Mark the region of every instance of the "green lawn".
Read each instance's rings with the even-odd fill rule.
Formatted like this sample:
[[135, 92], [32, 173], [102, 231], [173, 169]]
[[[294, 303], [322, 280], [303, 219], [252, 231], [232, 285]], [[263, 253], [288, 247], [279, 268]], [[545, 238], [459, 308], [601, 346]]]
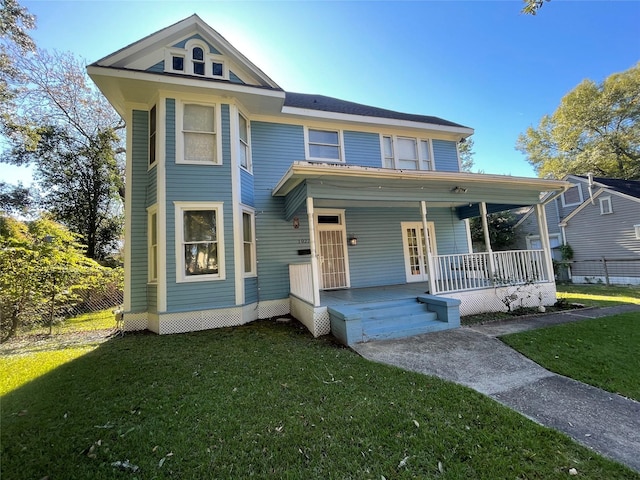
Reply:
[[640, 286], [611, 286], [590, 284], [557, 284], [557, 295], [558, 299], [563, 299], [570, 303], [579, 303], [588, 306], [593, 306], [602, 307], [625, 304], [640, 304]]
[[504, 342], [549, 370], [624, 396], [640, 400], [640, 357], [637, 352], [640, 341], [640, 313], [633, 312], [604, 318], [565, 324], [501, 337]]
[[[243, 327], [179, 335], [127, 334], [64, 357], [65, 348], [26, 355], [4, 355], [0, 360], [3, 377], [10, 371], [15, 380], [2, 397], [2, 443], [1, 476], [8, 479], [215, 478], [363, 479], [430, 478], [542, 479], [567, 478], [570, 467], [577, 469], [581, 478], [640, 478], [638, 474], [601, 457], [556, 432], [536, 424], [472, 390], [436, 379], [364, 360], [350, 350], [334, 345], [329, 338], [314, 339], [297, 323], [283, 324], [261, 321]], [[126, 460], [138, 470], [113, 466]]]

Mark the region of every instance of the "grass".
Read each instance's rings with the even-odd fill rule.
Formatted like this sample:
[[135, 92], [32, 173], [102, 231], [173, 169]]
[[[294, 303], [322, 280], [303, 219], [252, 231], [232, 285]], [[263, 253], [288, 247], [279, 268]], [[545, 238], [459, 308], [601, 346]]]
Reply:
[[[62, 334], [74, 332], [82, 332], [100, 330], [114, 329], [116, 325], [113, 308], [96, 312], [79, 315], [75, 317], [53, 324], [52, 334]], [[24, 333], [28, 335], [48, 334], [49, 330], [47, 326], [40, 326]]]
[[501, 340], [549, 370], [615, 393], [640, 401], [640, 356], [638, 356], [638, 346], [640, 342], [640, 314], [633, 312], [599, 319], [588, 320], [520, 333], [503, 336]]
[[15, 379], [2, 398], [2, 478], [141, 478], [273, 478], [308, 479], [485, 478], [542, 479], [567, 478], [569, 468], [576, 468], [582, 478], [640, 478], [638, 474], [575, 443], [562, 434], [543, 427], [469, 389], [433, 378], [364, 360], [350, 350], [331, 343], [329, 339], [314, 339], [296, 322], [287, 325], [261, 321], [242, 327], [178, 335], [128, 334], [91, 347], [83, 355], [64, 358], [65, 345], [42, 355], [4, 355], [0, 360], [4, 373], [11, 369]]
[[588, 306], [602, 307], [626, 304], [640, 304], [640, 286], [611, 286], [595, 284], [588, 285], [576, 284], [557, 284], [557, 297], [571, 303], [579, 303]]

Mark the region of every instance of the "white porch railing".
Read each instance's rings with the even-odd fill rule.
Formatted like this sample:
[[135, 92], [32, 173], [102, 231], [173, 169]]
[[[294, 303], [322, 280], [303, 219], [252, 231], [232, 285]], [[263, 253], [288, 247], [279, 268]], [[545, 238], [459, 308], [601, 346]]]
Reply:
[[442, 293], [498, 286], [543, 282], [548, 280], [544, 266], [544, 250], [516, 250], [494, 252], [491, 260], [488, 253], [480, 253], [445, 255], [434, 256], [434, 261], [436, 273], [436, 293]]
[[310, 263], [306, 263], [302, 264], [289, 264], [290, 284], [290, 293], [301, 299], [313, 305], [314, 303], [313, 279], [311, 265]]

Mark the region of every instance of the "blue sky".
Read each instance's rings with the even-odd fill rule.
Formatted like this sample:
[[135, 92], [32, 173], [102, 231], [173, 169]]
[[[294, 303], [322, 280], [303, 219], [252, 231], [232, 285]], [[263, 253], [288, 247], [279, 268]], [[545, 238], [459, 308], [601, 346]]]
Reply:
[[[522, 15], [519, 0], [485, 1], [355, 1], [285, 2], [205, 1], [21, 1], [37, 18], [37, 28], [32, 35], [40, 49], [70, 51], [91, 63], [195, 12], [287, 91], [320, 94], [404, 112], [439, 116], [475, 129], [475, 170], [498, 174], [536, 176], [524, 156], [514, 149], [518, 134], [537, 124], [543, 115], [554, 111], [563, 96], [585, 78], [600, 81], [612, 73], [628, 69], [640, 61], [640, 1], [553, 1], [545, 5], [536, 17]], [[16, 181], [20, 174], [3, 164], [0, 180]]]

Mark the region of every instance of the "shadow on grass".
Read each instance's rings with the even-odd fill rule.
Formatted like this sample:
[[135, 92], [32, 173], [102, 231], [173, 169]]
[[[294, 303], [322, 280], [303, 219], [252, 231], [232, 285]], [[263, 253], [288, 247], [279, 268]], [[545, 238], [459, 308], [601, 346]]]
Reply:
[[242, 327], [177, 335], [128, 334], [105, 342], [87, 354], [73, 360], [5, 395], [2, 399], [2, 478], [131, 478], [135, 468], [136, 478], [382, 478], [507, 478], [565, 478], [569, 468], [578, 468], [583, 478], [638, 478], [634, 473], [570, 441], [567, 437], [538, 425], [471, 390], [434, 378], [367, 361], [327, 339], [314, 339], [296, 322], [282, 325], [262, 320]]

